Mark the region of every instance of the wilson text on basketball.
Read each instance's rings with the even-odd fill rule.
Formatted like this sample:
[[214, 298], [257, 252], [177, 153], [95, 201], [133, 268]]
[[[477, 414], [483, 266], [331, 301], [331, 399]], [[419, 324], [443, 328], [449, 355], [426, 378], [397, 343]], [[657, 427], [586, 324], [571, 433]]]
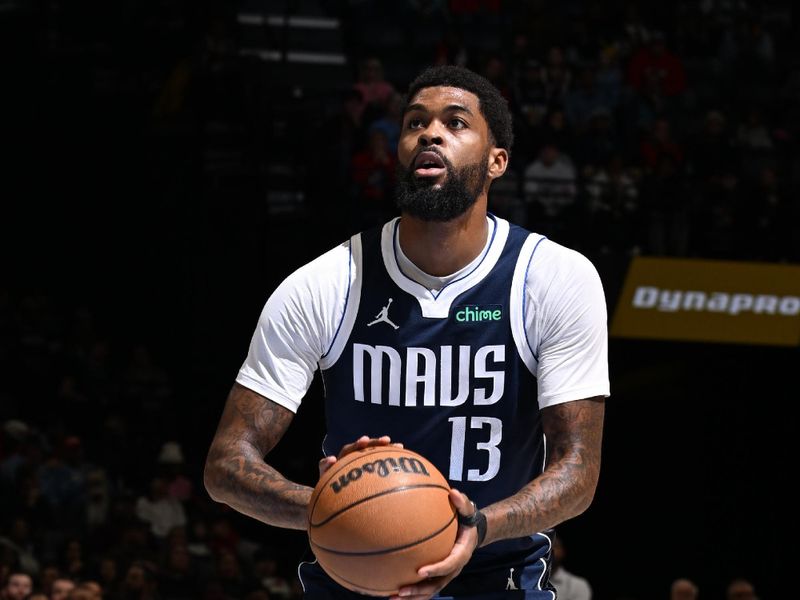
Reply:
[[342, 475], [330, 485], [334, 493], [338, 493], [352, 482], [359, 480], [364, 475], [376, 475], [380, 477], [386, 477], [396, 473], [411, 473], [430, 477], [430, 474], [423, 463], [416, 458], [408, 457], [392, 458], [393, 457], [378, 459], [372, 462], [350, 469], [347, 473]]

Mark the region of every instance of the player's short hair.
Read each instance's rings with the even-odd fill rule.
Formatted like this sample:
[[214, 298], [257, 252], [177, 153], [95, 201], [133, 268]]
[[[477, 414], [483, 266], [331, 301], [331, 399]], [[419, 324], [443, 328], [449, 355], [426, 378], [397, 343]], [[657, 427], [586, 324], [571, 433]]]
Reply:
[[406, 99], [408, 103], [421, 89], [440, 86], [454, 87], [468, 91], [478, 96], [480, 110], [487, 122], [494, 145], [499, 148], [503, 148], [510, 154], [513, 141], [512, 117], [506, 100], [495, 86], [485, 78], [465, 68], [457, 66], [446, 65], [431, 67], [425, 70], [412, 81], [409, 87]]

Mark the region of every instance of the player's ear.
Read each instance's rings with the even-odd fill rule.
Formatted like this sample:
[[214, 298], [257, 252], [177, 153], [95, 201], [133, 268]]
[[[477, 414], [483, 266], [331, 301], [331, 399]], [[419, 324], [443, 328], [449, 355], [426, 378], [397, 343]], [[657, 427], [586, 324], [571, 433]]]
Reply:
[[509, 157], [507, 150], [502, 148], [492, 147], [489, 152], [488, 162], [488, 175], [490, 179], [494, 179], [498, 178], [504, 174], [507, 168]]

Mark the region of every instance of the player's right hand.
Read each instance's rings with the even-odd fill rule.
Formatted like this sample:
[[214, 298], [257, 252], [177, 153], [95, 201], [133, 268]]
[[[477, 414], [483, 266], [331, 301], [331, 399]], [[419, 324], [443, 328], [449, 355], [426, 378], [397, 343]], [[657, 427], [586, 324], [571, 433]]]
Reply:
[[339, 459], [350, 453], [369, 447], [388, 446], [403, 448], [403, 443], [392, 443], [390, 436], [383, 436], [376, 438], [371, 438], [368, 436], [364, 435], [352, 443], [344, 445], [337, 456], [329, 456], [322, 458], [319, 462], [319, 469], [320, 477]]

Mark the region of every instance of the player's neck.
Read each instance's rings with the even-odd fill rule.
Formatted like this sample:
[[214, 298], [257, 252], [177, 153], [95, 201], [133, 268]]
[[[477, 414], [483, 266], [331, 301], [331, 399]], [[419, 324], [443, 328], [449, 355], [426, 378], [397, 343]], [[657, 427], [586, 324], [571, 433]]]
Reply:
[[419, 269], [432, 276], [443, 277], [456, 272], [472, 262], [484, 249], [488, 232], [486, 217], [486, 204], [479, 199], [465, 214], [446, 222], [435, 222], [425, 221], [403, 214], [399, 229], [399, 243], [403, 252]]

